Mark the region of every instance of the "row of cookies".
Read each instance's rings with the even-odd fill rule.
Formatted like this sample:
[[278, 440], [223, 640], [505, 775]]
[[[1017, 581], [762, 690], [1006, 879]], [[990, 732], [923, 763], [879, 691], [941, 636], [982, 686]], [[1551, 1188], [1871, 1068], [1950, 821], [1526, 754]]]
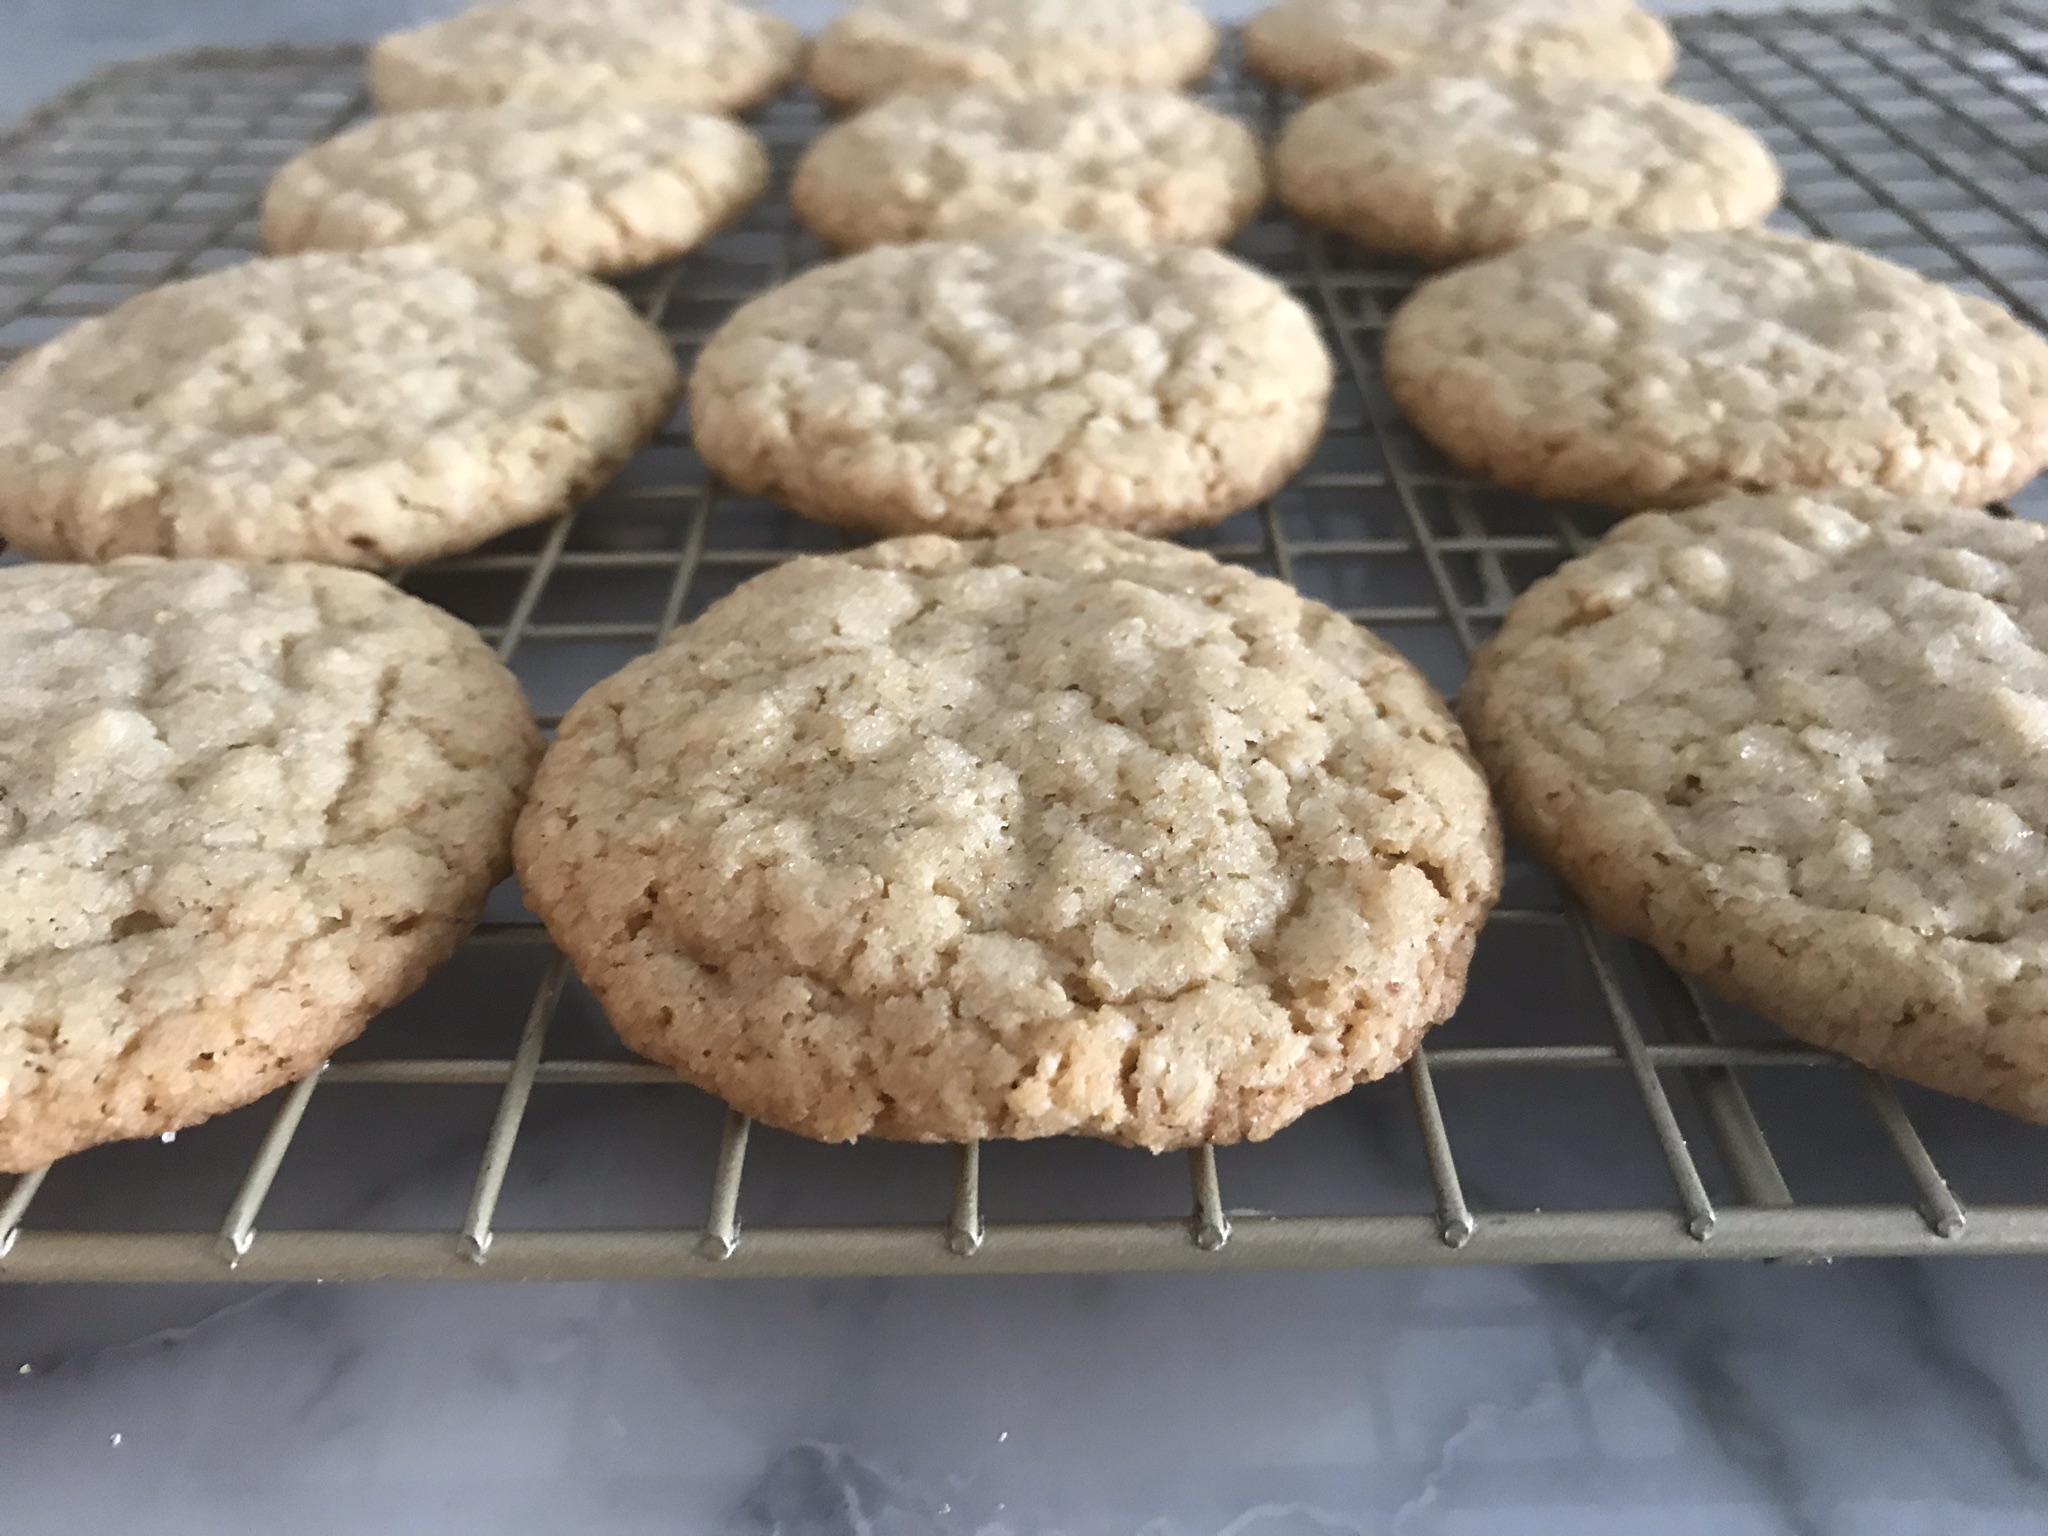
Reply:
[[[1603, 226], [1655, 233], [1754, 227], [1776, 207], [1783, 184], [1773, 156], [1753, 133], [1718, 111], [1642, 82], [1418, 74], [1358, 85], [1312, 102], [1290, 120], [1271, 152], [1272, 190], [1293, 214], [1339, 231], [1367, 249], [1439, 265], [1490, 255], [1553, 232]], [[1129, 242], [1225, 243], [1247, 224], [1266, 199], [1267, 166], [1256, 137], [1237, 120], [1170, 91], [1097, 88], [1030, 97], [986, 89], [897, 96], [827, 130], [797, 162], [790, 198], [799, 219], [829, 247], [843, 251], [924, 239], [981, 238], [1047, 228]]]
[[[0, 375], [0, 534], [41, 558], [103, 560], [126, 554], [305, 559], [382, 569], [452, 553], [563, 509], [602, 483], [670, 414], [680, 375], [667, 341], [610, 289], [556, 267], [403, 245], [357, 254], [319, 253], [261, 260], [150, 291], [30, 352]], [[1207, 247], [1120, 247], [1045, 234], [885, 247], [811, 271], [741, 307], [702, 348], [689, 381], [694, 444], [730, 487], [779, 500], [816, 519], [879, 531], [981, 532], [1079, 521], [1154, 531], [1214, 521], [1273, 492], [1318, 442], [1334, 373], [1311, 316], [1275, 281]]]
[[[380, 40], [369, 58], [371, 95], [386, 113], [536, 100], [591, 106], [626, 103], [731, 113], [759, 104], [801, 72], [820, 97], [839, 110], [865, 106], [894, 94], [983, 87], [1027, 95], [1057, 94], [1096, 86], [1181, 87], [1207, 73], [1218, 48], [1217, 28], [1188, 0], [1125, 0], [1111, 7], [1084, 0], [859, 0], [828, 24], [809, 50], [794, 25], [724, 0], [502, 0]], [[1667, 28], [1632, 0], [1280, 0], [1245, 27], [1246, 61], [1271, 81], [1316, 93], [1396, 73], [1425, 72], [1660, 81], [1670, 73], [1674, 48]]]
[[[797, 67], [803, 39], [791, 25], [718, 0], [613, 0], [558, 6], [515, 2], [471, 11], [438, 28], [456, 79], [491, 81], [493, 106], [422, 109], [380, 117], [292, 160], [270, 183], [260, 220], [267, 250], [292, 253], [148, 291], [21, 358], [0, 375], [0, 537], [42, 558], [104, 560], [128, 554], [312, 560], [382, 569], [467, 550], [508, 529], [553, 515], [603, 483], [669, 417], [681, 380], [668, 342], [613, 292], [574, 273], [626, 270], [690, 249], [760, 195], [769, 173], [766, 152], [744, 127], [689, 106], [738, 107], [777, 87]], [[435, 47], [416, 54], [402, 36], [378, 51], [377, 93], [389, 107], [429, 100]], [[636, 105], [623, 66], [652, 58], [668, 71], [670, 94]]]
[[[1427, 686], [1371, 636], [1273, 581], [1131, 536], [1076, 529], [964, 544], [922, 537], [790, 564], [744, 587], [572, 710], [519, 825], [524, 887], [630, 1043], [766, 1120], [824, 1137], [1096, 1134], [1155, 1147], [1267, 1134], [1313, 1103], [1392, 1068], [1457, 1000], [1471, 944], [1499, 882], [1499, 846], [1484, 784]], [[1518, 603], [1460, 701], [1476, 746], [1518, 822], [1602, 916], [1737, 998], [1856, 1058], [2038, 1118], [2048, 1113], [2040, 909], [2048, 541], [2041, 529], [1968, 512], [1840, 498], [1739, 502], [1635, 520]], [[0, 999], [0, 1167], [28, 1167], [91, 1142], [179, 1127], [303, 1073], [447, 956], [506, 863], [506, 841], [539, 745], [515, 682], [464, 627], [367, 576], [320, 567], [143, 561], [5, 572], [0, 617], [11, 905]]]
[[1798, 1033], [1910, 1078], [2048, 1119], [2048, 955], [2041, 853], [2048, 785], [2048, 530], [1978, 512], [1835, 492], [1636, 517], [1517, 602], [1459, 700], [1473, 746], [1415, 670], [1367, 632], [1281, 584], [1178, 547], [1102, 529], [1037, 530], [966, 543], [926, 535], [788, 563], [750, 582], [578, 701], [525, 793], [541, 744], [516, 682], [469, 629], [368, 575], [317, 566], [145, 560], [0, 571], [0, 761], [9, 887], [0, 982], [0, 1168], [25, 1169], [94, 1142], [179, 1128], [305, 1073], [452, 952], [514, 848], [524, 891], [629, 1044], [764, 1121], [826, 1139], [1095, 1135], [1154, 1149], [1262, 1137], [1353, 1084], [1389, 1073], [1458, 1002], [1474, 941], [1501, 884], [1500, 836], [1479, 757], [1516, 824], [1602, 918]]
[[2040, 853], [2048, 803], [2048, 530], [1972, 511], [1839, 493], [1639, 516], [1522, 597], [1479, 657], [1461, 705], [1473, 746], [1413, 668], [1364, 630], [1283, 585], [1179, 547], [1100, 529], [1040, 530], [969, 542], [921, 536], [788, 563], [750, 582], [578, 701], [525, 795], [540, 743], [515, 682], [470, 630], [369, 576], [319, 566], [145, 560], [0, 572], [0, 743], [11, 888], [0, 982], [0, 1168], [27, 1168], [92, 1142], [182, 1127], [303, 1073], [446, 958], [514, 849], [524, 891], [629, 1044], [764, 1121], [825, 1139], [1094, 1135], [1154, 1149], [1266, 1136], [1321, 1101], [1394, 1069], [1458, 1002], [1473, 944], [1501, 883], [1500, 835], [1478, 755], [1516, 823], [1599, 915], [1729, 995], [1864, 1063], [2048, 1119], [2048, 953]]
[[[742, 213], [766, 188], [769, 161], [757, 138], [731, 120], [678, 108], [517, 101], [476, 108], [426, 109], [376, 117], [294, 157], [273, 176], [262, 205], [261, 235], [267, 253], [362, 249], [405, 243], [549, 262], [592, 274], [618, 274], [685, 254]], [[1220, 243], [1236, 233], [1266, 200], [1266, 180], [1259, 142], [1241, 123], [1173, 91], [1102, 87], [1041, 97], [983, 89], [894, 97], [823, 133], [799, 160], [790, 194], [797, 214], [829, 247], [844, 250], [930, 238], [971, 238], [1036, 229], [1063, 229], [1138, 243]]]

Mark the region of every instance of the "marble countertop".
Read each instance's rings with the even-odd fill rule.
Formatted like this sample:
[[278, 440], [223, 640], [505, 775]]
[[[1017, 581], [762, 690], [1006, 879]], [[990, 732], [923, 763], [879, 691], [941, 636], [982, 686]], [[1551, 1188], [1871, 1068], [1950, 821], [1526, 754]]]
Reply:
[[[1156, 1277], [644, 1284], [12, 1289], [0, 1298], [0, 1529], [16, 1536], [127, 1532], [458, 1536], [462, 1533], [717, 1533], [722, 1536], [1637, 1536], [2021, 1536], [2048, 1520], [2048, 1265], [2019, 1259], [1800, 1266], [1729, 1264]], [[658, 1182], [652, 1163], [617, 1181]]]
[[735, 1536], [1379, 1536], [1642, 1536], [2018, 1536], [2041, 1531], [2048, 1502], [2048, 1384], [2040, 1264], [2009, 1262], [1346, 1273], [1217, 1278], [633, 1286], [273, 1288], [252, 1294], [54, 1289], [0, 1297], [0, 1345], [35, 1371], [0, 1388], [0, 1528], [24, 1536], [123, 1531], [349, 1533], [731, 1533]]
[[[649, 1284], [0, 1288], [0, 1536], [559, 1533], [713, 1533], [728, 1536], [2008, 1536], [2048, 1528], [2048, 1260], [1721, 1264], [1195, 1276]], [[433, 13], [433, 0], [176, 0], [0, 0], [0, 119], [104, 59], [197, 42], [356, 37]], [[1388, 1085], [1330, 1106], [1250, 1158], [1311, 1201], [1358, 1199], [1332, 1148], [1413, 1177], [1416, 1155]], [[531, 1120], [514, 1198], [541, 1222], [573, 1220], [596, 1199], [673, 1198], [674, 1171], [659, 1161], [590, 1165], [573, 1108]], [[305, 1191], [375, 1225], [442, 1221], [393, 1170], [448, 1153], [391, 1124], [389, 1143], [355, 1148], [362, 1175], [347, 1191]], [[1647, 1200], [1642, 1125], [1588, 1114], [1561, 1096], [1571, 1178], [1627, 1202]], [[2048, 1169], [2048, 1135], [1933, 1100], [1916, 1103], [1944, 1151], [1970, 1148], [1994, 1199], [2004, 1172]], [[1475, 1204], [1541, 1200], [1543, 1171], [1518, 1167], [1528, 1128], [1491, 1114], [1483, 1097], [1458, 1107]], [[1781, 1135], [1827, 1197], [1850, 1134], [1837, 1117], [1798, 1115]], [[236, 1167], [249, 1137], [229, 1125], [185, 1134], [179, 1155]], [[1091, 1187], [1100, 1148], [1049, 1154], [1072, 1191]], [[755, 1154], [770, 1171], [810, 1155], [765, 1135]], [[684, 1135], [711, 1135], [716, 1111], [702, 1101], [679, 1110]], [[105, 1199], [119, 1200], [119, 1153], [101, 1165]]]

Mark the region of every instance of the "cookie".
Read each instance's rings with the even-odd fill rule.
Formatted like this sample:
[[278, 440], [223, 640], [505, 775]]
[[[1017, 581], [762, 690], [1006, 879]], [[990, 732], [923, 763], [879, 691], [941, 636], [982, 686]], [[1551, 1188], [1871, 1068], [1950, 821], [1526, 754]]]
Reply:
[[1270, 81], [1316, 94], [1397, 74], [1475, 74], [1630, 80], [1657, 83], [1669, 78], [1675, 59], [1675, 47], [1666, 25], [1631, 0], [1281, 0], [1248, 20], [1242, 33], [1247, 66]]
[[1342, 232], [1365, 247], [1439, 265], [1492, 255], [1547, 234], [1601, 226], [1655, 234], [1746, 227], [1760, 223], [1776, 205], [1783, 183], [1772, 154], [1747, 128], [1708, 107], [1638, 82], [1472, 76], [1409, 76], [1349, 88], [1309, 105], [1289, 123], [1274, 153], [1275, 192], [1294, 213]]
[[797, 164], [790, 197], [800, 219], [827, 245], [844, 250], [927, 239], [981, 239], [1029, 230], [1062, 230], [1134, 243], [1220, 244], [1234, 236], [1264, 201], [1265, 183], [1259, 143], [1241, 123], [1167, 90], [1102, 88], [1022, 98], [990, 90], [895, 97], [822, 134]]
[[789, 563], [748, 583], [578, 702], [545, 760], [514, 845], [527, 895], [629, 1045], [767, 1123], [827, 1141], [869, 1136], [935, 1141], [1082, 1133], [1155, 1150], [1266, 1137], [1314, 1105], [1395, 1069], [1458, 1001], [1476, 932], [1499, 890], [1500, 843], [1486, 789], [1450, 716], [1414, 668], [1364, 630], [1284, 585], [1187, 549], [1102, 530], [1033, 531], [975, 543], [923, 536]]
[[581, 106], [641, 105], [721, 112], [739, 112], [770, 97], [797, 74], [801, 64], [804, 38], [796, 25], [725, 0], [512, 0], [469, 9], [449, 19], [383, 37], [369, 52], [368, 77], [372, 99], [384, 113], [529, 101]]
[[1832, 487], [1867, 488], [1977, 505], [2014, 493], [2048, 460], [2048, 345], [2002, 309], [1845, 246], [1758, 231], [1635, 236], [1603, 231], [1550, 238], [1428, 281], [1396, 314], [1386, 337], [1386, 383], [1415, 426], [1454, 460], [1515, 490], [1631, 508], [1686, 506], [1724, 494]]
[[267, 251], [358, 250], [416, 241], [454, 252], [494, 254], [602, 274], [626, 271], [685, 254], [758, 198], [768, 181], [769, 157], [751, 133], [722, 117], [659, 107], [576, 107], [518, 102], [495, 107], [423, 111], [373, 119], [292, 159], [272, 179], [262, 207], [262, 238]]
[[1608, 924], [1651, 944], [1676, 967], [1801, 1036], [1873, 1067], [2048, 1121], [2048, 689], [2048, 529], [1970, 511], [1845, 492], [1813, 497], [1731, 498], [1686, 513], [1638, 516], [1523, 596], [1476, 659], [1460, 710], [1514, 825]]
[[1218, 45], [1215, 27], [1187, 0], [976, 0], [861, 0], [822, 30], [811, 53], [808, 82], [827, 103], [840, 108], [858, 107], [901, 92], [984, 86], [1021, 94], [1063, 93], [1096, 86], [1173, 87], [1190, 83], [1208, 70]]
[[396, 566], [470, 548], [510, 528], [551, 516], [607, 479], [668, 414], [679, 374], [665, 340], [610, 289], [555, 267], [406, 246], [359, 254], [318, 253], [256, 261], [143, 293], [19, 359], [0, 376], [0, 536], [42, 558], [103, 560], [131, 552]]
[[490, 887], [508, 871], [510, 830], [542, 744], [517, 683], [470, 628], [371, 575], [319, 566], [135, 559], [104, 566], [20, 566], [0, 571], [0, 1029], [0, 1170], [24, 1171], [89, 1145], [183, 1128], [303, 1076], [383, 1008], [414, 990], [474, 925]]
[[809, 272], [740, 308], [703, 348], [690, 381], [690, 406], [697, 451], [728, 484], [746, 494], [773, 498], [816, 520], [884, 532], [927, 531], [966, 535], [1084, 522], [1150, 532], [1216, 521], [1273, 493], [1307, 459], [1319, 436], [1332, 383], [1332, 368], [1309, 314], [1275, 281], [1216, 251], [1191, 247], [1121, 248], [1062, 234], [1027, 234], [990, 242], [886, 246]]

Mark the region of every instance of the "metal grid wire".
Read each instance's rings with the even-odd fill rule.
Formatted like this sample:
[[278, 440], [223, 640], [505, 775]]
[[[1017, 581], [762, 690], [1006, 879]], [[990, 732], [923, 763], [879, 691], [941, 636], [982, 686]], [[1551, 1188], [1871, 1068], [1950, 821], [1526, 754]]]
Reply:
[[[655, 1068], [627, 1058], [512, 891], [444, 975], [282, 1099], [184, 1133], [182, 1145], [99, 1148], [18, 1180], [0, 1206], [0, 1279], [561, 1278], [999, 1272], [2048, 1251], [2048, 1135], [1983, 1111], [1906, 1089], [1712, 1004], [1644, 951], [1597, 932], [1541, 871], [1521, 860], [1481, 946], [1468, 1005], [1392, 1083], [1360, 1089], [1261, 1147], [1192, 1153], [1180, 1200], [1146, 1154], [1092, 1145], [819, 1149], [761, 1132], [743, 1203], [751, 1127]], [[1763, 134], [1787, 169], [1784, 226], [1855, 242], [2048, 324], [2048, 33], [2013, 21], [1933, 28], [1861, 13], [1683, 19], [1677, 88], [1728, 109]], [[364, 110], [352, 49], [185, 55], [105, 70], [0, 139], [0, 360], [156, 282], [245, 259], [255, 245], [254, 205], [276, 164]], [[1238, 243], [1318, 312], [1342, 371], [1327, 439], [1306, 472], [1271, 502], [1187, 541], [1288, 580], [1393, 638], [1446, 691], [1515, 594], [1603, 532], [1610, 515], [1510, 496], [1457, 475], [1398, 419], [1377, 380], [1383, 323], [1416, 276], [1270, 214]], [[398, 574], [403, 585], [474, 623], [521, 675], [543, 718], [747, 577], [802, 549], [838, 547], [842, 537], [714, 485], [677, 420], [586, 507], [469, 555]], [[778, 193], [701, 252], [625, 285], [687, 362], [731, 307], [819, 257]], [[781, 178], [824, 119], [799, 92], [759, 114]], [[1206, 94], [1272, 130], [1293, 104], [1248, 84], [1227, 55]], [[674, 1185], [666, 1206], [620, 1219], [600, 1193], [628, 1163]], [[323, 1197], [320, 1180], [339, 1167], [366, 1170], [367, 1193]], [[1597, 1106], [1629, 1122], [1617, 1139], [1577, 1140]], [[1989, 1195], [1966, 1210], [1948, 1179], [1959, 1168]]]

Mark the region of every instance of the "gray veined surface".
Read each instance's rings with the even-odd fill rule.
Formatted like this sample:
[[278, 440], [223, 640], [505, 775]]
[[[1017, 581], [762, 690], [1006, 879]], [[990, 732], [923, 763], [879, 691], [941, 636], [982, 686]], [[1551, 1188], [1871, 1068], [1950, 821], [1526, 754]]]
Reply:
[[[1716, 1007], [1644, 954], [1595, 931], [1540, 870], [1520, 862], [1481, 947], [1468, 1004], [1398, 1081], [1361, 1089], [1263, 1145], [1163, 1160], [1097, 1145], [818, 1148], [755, 1128], [622, 1050], [510, 891], [456, 962], [312, 1080], [176, 1141], [100, 1149], [16, 1181], [0, 1200], [0, 1280], [201, 1280], [749, 1277], [1475, 1265], [1604, 1260], [2048, 1253], [2048, 1133], [1877, 1078]], [[2048, 303], [2048, 188], [2028, 173], [2048, 151], [2048, 35], [2012, 22], [1937, 32], [1865, 15], [1683, 20], [1679, 88], [1725, 107], [1764, 135], [1788, 170], [1784, 225], [1846, 239], [2009, 305], [2038, 327]], [[361, 112], [358, 52], [347, 47], [201, 54], [113, 68], [0, 140], [0, 358], [152, 283], [244, 259], [254, 243], [254, 204], [276, 163]], [[1343, 374], [1327, 439], [1303, 476], [1269, 503], [1186, 541], [1285, 578], [1387, 634], [1446, 690], [1515, 593], [1608, 527], [1610, 514], [1510, 497], [1457, 475], [1401, 423], [1377, 382], [1381, 330], [1414, 276], [1269, 212], [1236, 247], [1288, 282], [1319, 314]], [[711, 483], [677, 420], [603, 493], [569, 516], [400, 578], [479, 627], [552, 719], [581, 691], [755, 571], [841, 537]], [[777, 194], [701, 252], [624, 285], [687, 359], [734, 304], [818, 257]], [[822, 117], [800, 92], [759, 116], [782, 177]], [[1206, 94], [1270, 127], [1287, 104], [1246, 83], [1227, 56]]]

